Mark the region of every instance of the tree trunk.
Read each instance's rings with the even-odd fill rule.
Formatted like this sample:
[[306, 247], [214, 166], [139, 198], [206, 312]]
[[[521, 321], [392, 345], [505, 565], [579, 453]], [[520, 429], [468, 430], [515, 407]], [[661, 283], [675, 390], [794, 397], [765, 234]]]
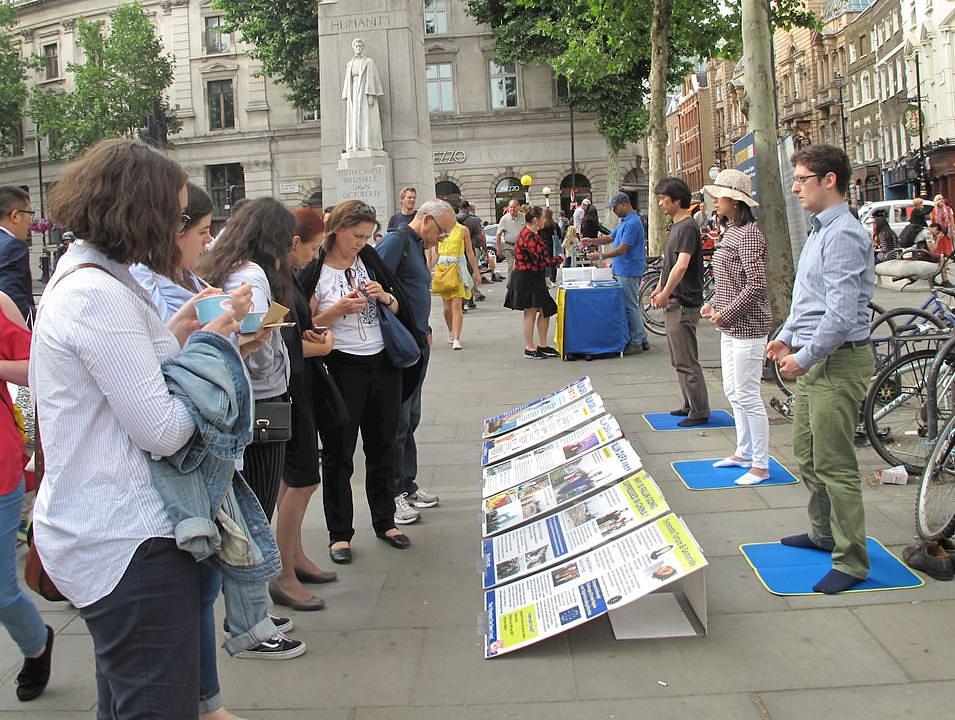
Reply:
[[650, 254], [657, 255], [661, 254], [666, 241], [664, 218], [654, 195], [654, 188], [657, 182], [666, 175], [666, 123], [665, 118], [667, 91], [668, 37], [673, 5], [673, 0], [654, 0], [651, 28], [650, 108], [648, 141], [649, 165], [649, 172], [648, 243]]
[[760, 201], [759, 225], [767, 241], [768, 262], [767, 271], [767, 289], [775, 323], [783, 321], [789, 313], [794, 274], [793, 258], [777, 152], [777, 120], [775, 103], [770, 100], [776, 96], [772, 58], [772, 33], [768, 12], [768, 5], [765, 0], [742, 0], [742, 35], [745, 72], [744, 79], [745, 92], [749, 99], [749, 126], [755, 137], [755, 150]]
[[[619, 152], [611, 147], [609, 143], [607, 145], [608, 160], [607, 167], [607, 196], [603, 206], [607, 204], [620, 187], [620, 173]], [[613, 228], [616, 224], [616, 219], [611, 210], [606, 210], [604, 214], [604, 224]]]

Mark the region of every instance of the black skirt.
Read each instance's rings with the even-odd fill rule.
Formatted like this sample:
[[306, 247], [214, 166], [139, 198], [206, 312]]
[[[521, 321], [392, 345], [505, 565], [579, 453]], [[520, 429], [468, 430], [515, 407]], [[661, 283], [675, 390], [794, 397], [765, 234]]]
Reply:
[[544, 271], [514, 270], [511, 274], [503, 307], [516, 310], [538, 308], [546, 318], [557, 314], [557, 306], [550, 294], [546, 285]]

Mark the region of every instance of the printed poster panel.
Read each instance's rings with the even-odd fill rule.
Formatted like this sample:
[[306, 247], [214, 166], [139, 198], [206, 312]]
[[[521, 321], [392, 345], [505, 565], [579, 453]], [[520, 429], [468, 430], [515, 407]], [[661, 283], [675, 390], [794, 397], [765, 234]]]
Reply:
[[593, 388], [590, 378], [585, 376], [574, 381], [553, 393], [537, 399], [519, 407], [510, 409], [499, 415], [488, 418], [484, 421], [483, 438], [493, 437], [514, 430], [557, 410], [566, 405], [592, 392]]
[[642, 468], [641, 460], [628, 441], [621, 440], [559, 467], [545, 474], [485, 499], [482, 506], [484, 536], [494, 535], [549, 513], [558, 508], [567, 505], [580, 497], [591, 494], [635, 473]]
[[488, 497], [530, 479], [550, 471], [609, 442], [622, 438], [621, 428], [613, 416], [607, 414], [555, 440], [510, 459], [483, 469], [483, 497]]
[[669, 512], [669, 508], [659, 488], [650, 476], [641, 470], [634, 475], [599, 493], [556, 514], [482, 541], [484, 590], [500, 583], [514, 581], [593, 548]]
[[590, 394], [550, 415], [504, 435], [484, 440], [482, 451], [482, 465], [486, 466], [520, 453], [549, 440], [563, 432], [583, 424], [606, 412], [602, 400], [598, 394]]
[[691, 534], [679, 518], [671, 513], [647, 525], [565, 563], [484, 592], [488, 624], [485, 634], [485, 659], [512, 652], [580, 625], [613, 609], [621, 607], [706, 566], [707, 562]]

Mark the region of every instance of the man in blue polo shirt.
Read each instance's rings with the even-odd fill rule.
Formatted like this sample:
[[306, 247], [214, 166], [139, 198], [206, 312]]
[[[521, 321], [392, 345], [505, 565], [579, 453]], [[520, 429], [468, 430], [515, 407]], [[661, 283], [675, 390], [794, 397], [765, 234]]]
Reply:
[[605, 252], [592, 252], [587, 256], [592, 260], [612, 259], [612, 270], [623, 291], [631, 336], [630, 343], [623, 353], [627, 355], [636, 355], [650, 348], [643, 320], [639, 297], [640, 287], [645, 270], [645, 236], [642, 222], [638, 214], [634, 209], [630, 198], [625, 192], [618, 192], [613, 197], [608, 206], [620, 220], [620, 224], [612, 231], [611, 235], [599, 235], [594, 242], [601, 245], [611, 243], [611, 249]]
[[419, 381], [412, 395], [402, 403], [396, 442], [392, 492], [395, 496], [396, 509], [395, 524], [409, 524], [419, 520], [420, 514], [416, 508], [429, 508], [437, 505], [440, 499], [416, 485], [417, 467], [417, 452], [414, 434], [420, 421], [422, 388], [429, 360], [432, 335], [429, 321], [431, 306], [431, 273], [425, 257], [425, 250], [434, 247], [454, 229], [456, 220], [453, 208], [443, 200], [430, 200], [422, 205], [411, 221], [386, 234], [378, 243], [376, 249], [405, 292], [413, 313], [418, 333], [428, 338], [428, 346], [422, 350], [422, 370]]

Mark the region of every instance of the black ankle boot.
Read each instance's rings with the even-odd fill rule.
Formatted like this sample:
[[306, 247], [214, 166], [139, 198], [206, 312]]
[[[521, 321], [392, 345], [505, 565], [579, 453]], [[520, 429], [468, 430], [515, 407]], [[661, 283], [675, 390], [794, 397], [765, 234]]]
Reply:
[[50, 626], [46, 626], [47, 632], [47, 639], [44, 651], [38, 658], [26, 658], [23, 666], [16, 680], [17, 687], [16, 692], [19, 701], [30, 701], [41, 695], [47, 685], [50, 675], [54, 631]]

